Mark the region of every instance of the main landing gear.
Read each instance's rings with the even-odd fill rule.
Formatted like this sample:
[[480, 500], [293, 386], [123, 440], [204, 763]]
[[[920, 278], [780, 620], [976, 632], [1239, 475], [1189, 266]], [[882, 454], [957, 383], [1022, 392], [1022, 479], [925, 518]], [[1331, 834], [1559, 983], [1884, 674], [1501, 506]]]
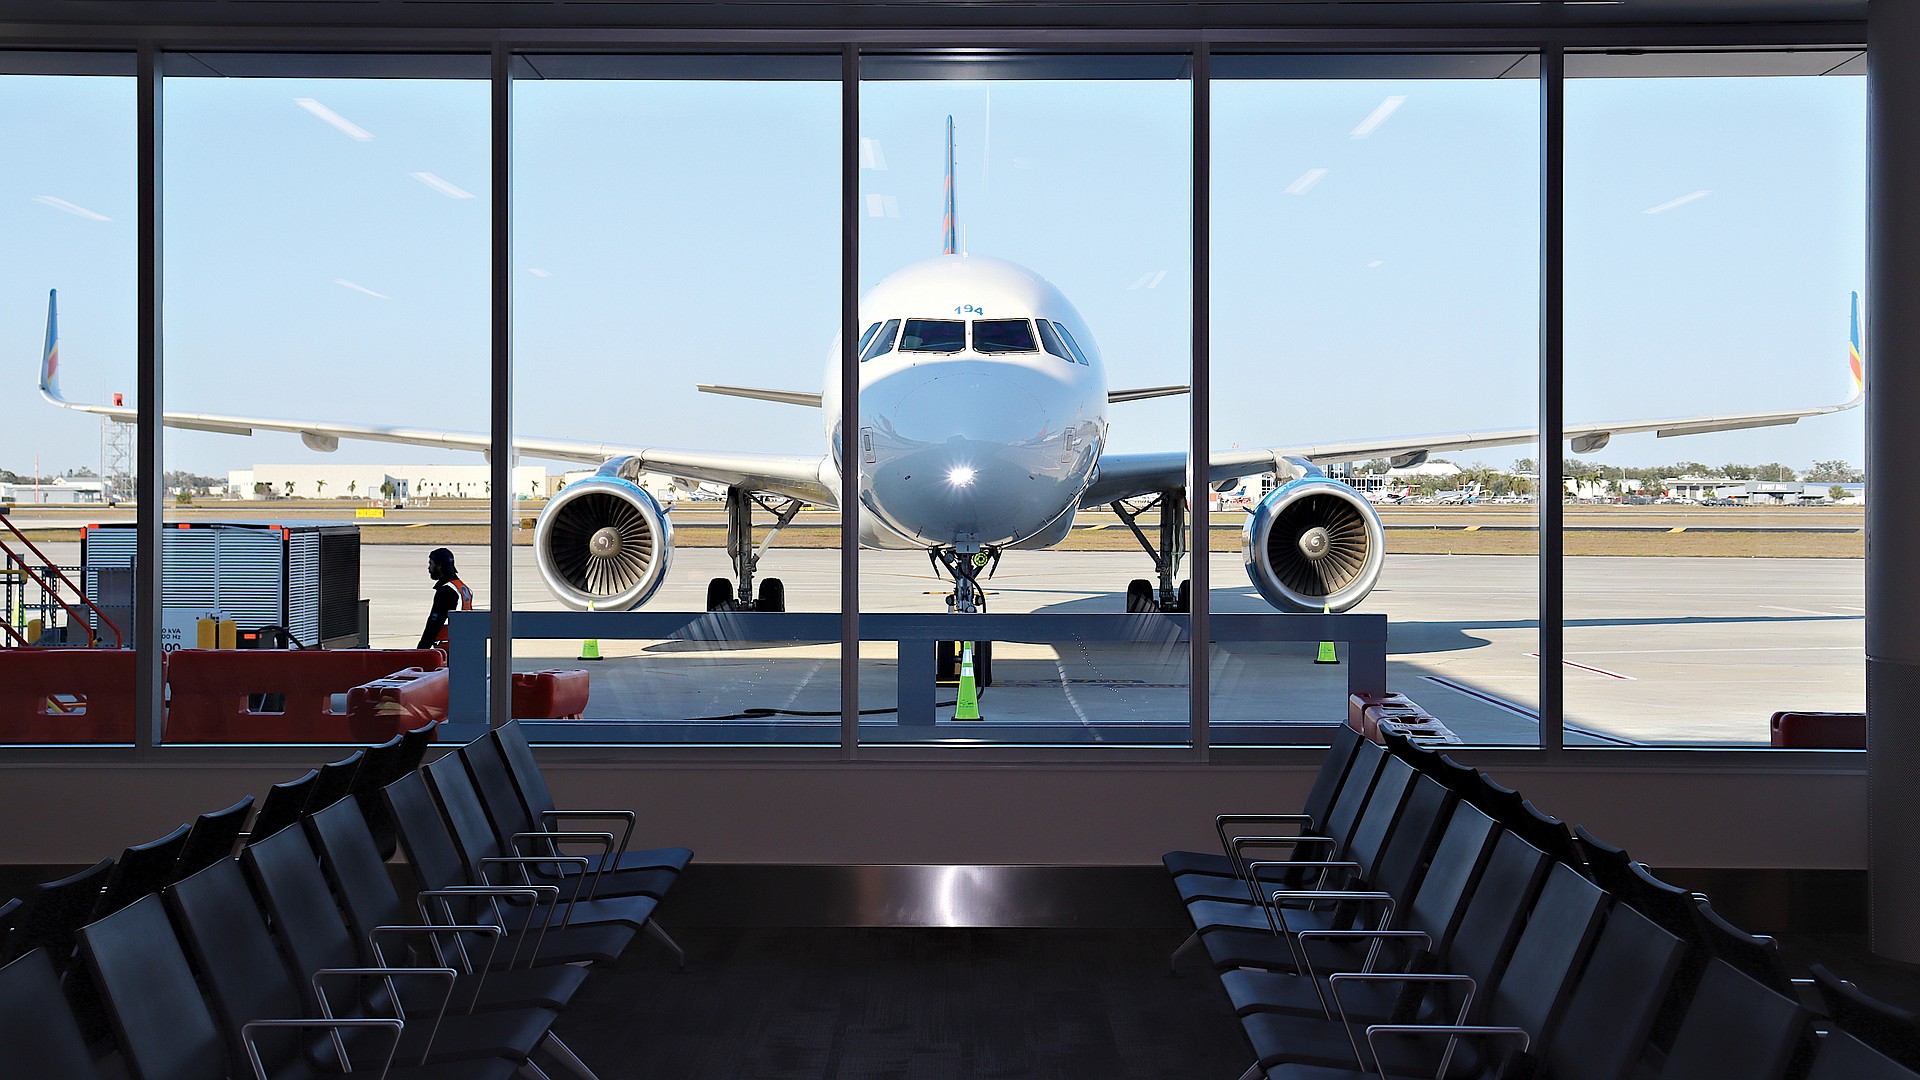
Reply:
[[[1192, 610], [1191, 581], [1180, 581], [1176, 586], [1174, 579], [1186, 554], [1187, 498], [1183, 488], [1161, 492], [1144, 502], [1119, 500], [1110, 504], [1112, 510], [1131, 531], [1155, 564], [1159, 587], [1145, 579], [1133, 579], [1126, 588], [1126, 609], [1127, 613], [1167, 612], [1188, 612]], [[1137, 519], [1157, 507], [1160, 511], [1157, 546], [1139, 525]]]
[[[778, 577], [768, 577], [760, 581], [756, 593], [755, 574], [759, 561], [781, 530], [791, 522], [803, 504], [799, 500], [756, 493], [744, 488], [731, 486], [726, 490], [727, 548], [736, 580], [712, 578], [707, 588], [706, 610], [782, 612], [786, 610], [784, 583]], [[753, 542], [753, 512], [756, 505], [776, 517], [767, 535], [756, 548]]]

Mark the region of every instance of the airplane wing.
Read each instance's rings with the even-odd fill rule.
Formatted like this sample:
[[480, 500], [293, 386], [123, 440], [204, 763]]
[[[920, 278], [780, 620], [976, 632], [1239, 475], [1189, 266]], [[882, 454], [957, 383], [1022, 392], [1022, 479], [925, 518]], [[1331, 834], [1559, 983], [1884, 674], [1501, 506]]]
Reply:
[[[512, 439], [513, 450], [520, 456], [596, 465], [621, 456], [633, 457], [642, 471], [763, 491], [826, 507], [837, 507], [830, 463], [821, 457], [661, 448], [529, 436]], [[341, 440], [370, 441], [489, 453], [492, 440], [484, 433], [422, 428], [348, 424], [331, 421], [256, 417], [168, 411], [162, 419], [167, 427], [246, 436], [260, 430], [298, 434], [309, 449], [327, 453], [337, 449]], [[43, 398], [62, 408], [109, 417], [125, 423], [136, 423], [137, 411], [132, 407], [69, 401], [61, 394], [58, 378], [59, 357], [54, 294], [50, 293], [47, 337], [38, 386]]]
[[[1210, 455], [1208, 482], [1213, 483], [1255, 473], [1296, 471], [1296, 463], [1323, 464], [1387, 457], [1397, 468], [1419, 464], [1432, 454], [1489, 447], [1528, 444], [1540, 440], [1537, 427], [1503, 429], [1363, 439], [1285, 447], [1217, 451]], [[1850, 355], [1853, 395], [1842, 403], [1787, 410], [1565, 425], [1564, 434], [1573, 453], [1590, 453], [1604, 447], [1614, 435], [1654, 432], [1659, 438], [1794, 424], [1803, 418], [1838, 413], [1858, 407], [1864, 399], [1856, 298], [1853, 347]], [[1093, 481], [1081, 501], [1082, 508], [1104, 505], [1113, 501], [1184, 486], [1187, 481], [1186, 453], [1103, 454]]]
[[[1431, 454], [1538, 442], [1538, 428], [1525, 428], [1374, 438], [1296, 446], [1214, 452], [1210, 457], [1208, 483], [1259, 473], [1292, 473], [1295, 461], [1325, 464], [1387, 457], [1397, 468], [1421, 463]], [[1793, 424], [1806, 417], [1837, 413], [1857, 407], [1864, 398], [1858, 392], [1850, 400], [1836, 404], [1792, 410], [1665, 419], [1565, 425], [1565, 434], [1574, 453], [1589, 453], [1604, 447], [1613, 435], [1651, 432], [1667, 437]], [[1084, 508], [1186, 485], [1186, 453], [1103, 454], [1094, 480], [1080, 502]]]

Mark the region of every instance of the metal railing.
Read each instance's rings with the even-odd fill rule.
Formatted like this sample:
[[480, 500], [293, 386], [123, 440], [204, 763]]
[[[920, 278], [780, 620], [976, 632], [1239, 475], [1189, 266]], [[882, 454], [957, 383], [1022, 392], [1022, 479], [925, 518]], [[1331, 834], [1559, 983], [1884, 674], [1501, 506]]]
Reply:
[[[1183, 614], [987, 614], [964, 616], [933, 613], [877, 613], [860, 617], [860, 642], [896, 642], [895, 707], [899, 729], [930, 729], [935, 723], [937, 644], [964, 635], [968, 640], [1047, 644], [1118, 644], [1160, 648], [1182, 646], [1190, 640], [1190, 618]], [[513, 638], [671, 641], [716, 643], [840, 643], [839, 613], [637, 612], [515, 612], [512, 618]], [[1216, 614], [1208, 621], [1212, 644], [1346, 642], [1344, 665], [1348, 694], [1386, 691], [1388, 618], [1382, 614], [1274, 614]], [[452, 612], [449, 622], [449, 738], [471, 737], [483, 731], [487, 707], [488, 612]], [[990, 738], [997, 730], [990, 725], [978, 733]]]
[[[106, 628], [113, 635], [113, 648], [123, 648], [125, 643], [121, 631], [89, 597], [86, 590], [77, 584], [36, 545], [4, 514], [0, 514], [0, 524], [39, 561], [35, 565], [9, 546], [4, 536], [0, 536], [0, 556], [4, 556], [4, 567], [20, 577], [19, 585], [39, 587], [45, 598], [44, 604], [55, 605], [69, 616], [68, 628], [85, 627], [89, 645], [105, 644], [95, 625]], [[10, 623], [11, 609], [0, 619], [7, 627], [8, 640], [18, 645], [32, 644]], [[59, 583], [71, 589], [85, 612], [60, 596]], [[88, 620], [87, 611], [93, 615], [93, 621]]]

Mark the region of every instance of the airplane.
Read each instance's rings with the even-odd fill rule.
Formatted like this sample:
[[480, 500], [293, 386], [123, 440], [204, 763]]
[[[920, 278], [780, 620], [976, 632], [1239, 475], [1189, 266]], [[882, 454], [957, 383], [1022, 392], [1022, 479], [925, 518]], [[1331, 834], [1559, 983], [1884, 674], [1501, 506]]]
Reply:
[[[638, 481], [642, 473], [663, 474], [685, 489], [724, 488], [732, 576], [709, 581], [707, 610], [785, 610], [785, 584], [777, 577], [756, 578], [763, 554], [804, 505], [838, 509], [848, 497], [860, 502], [859, 544], [873, 549], [922, 549], [953, 588], [945, 603], [953, 613], [984, 612], [988, 598], [978, 579], [1007, 552], [1050, 548], [1065, 539], [1080, 510], [1111, 506], [1146, 551], [1157, 579], [1134, 578], [1125, 590], [1127, 612], [1191, 611], [1190, 581], [1176, 581], [1185, 553], [1189, 466], [1187, 452], [1109, 453], [1109, 405], [1187, 393], [1185, 385], [1111, 390], [1094, 333], [1065, 294], [1039, 274], [1016, 263], [957, 251], [952, 123], [949, 116], [943, 251], [880, 280], [859, 302], [859, 430], [843, 432], [837, 340], [821, 393], [701, 383], [702, 392], [820, 409], [825, 447], [819, 456], [670, 448], [563, 438], [513, 437], [517, 456], [596, 465], [595, 475], [569, 485], [550, 500], [536, 523], [534, 547], [542, 580], [562, 603], [575, 609], [628, 610], [648, 602], [668, 574], [674, 540], [670, 517]], [[1245, 571], [1259, 595], [1281, 612], [1343, 612], [1360, 603], [1376, 585], [1384, 559], [1384, 529], [1368, 497], [1323, 473], [1321, 465], [1384, 458], [1400, 469], [1424, 463], [1431, 454], [1538, 442], [1538, 429], [1524, 427], [1213, 451], [1193, 482], [1214, 485], [1268, 472], [1284, 479], [1246, 514], [1241, 538]], [[242, 435], [261, 430], [297, 433], [311, 451], [333, 452], [344, 438], [490, 453], [491, 437], [482, 433], [167, 411], [165, 426]], [[1852, 315], [1852, 398], [1837, 404], [1768, 412], [1565, 425], [1573, 453], [1598, 451], [1615, 435], [1652, 432], [1662, 437], [1780, 425], [1855, 408], [1864, 400], [1858, 293]], [[57, 406], [134, 423], [134, 408], [70, 401], [59, 390], [56, 295], [50, 292], [39, 392]], [[753, 531], [755, 509], [773, 516], [772, 530], [756, 548]], [[1149, 536], [1138, 519], [1158, 508], [1157, 536]]]
[[1434, 499], [1436, 503], [1444, 505], [1472, 505], [1480, 500], [1482, 492], [1480, 482], [1472, 481], [1464, 488], [1436, 492]]
[[1412, 497], [1412, 485], [1402, 485], [1396, 488], [1380, 487], [1365, 491], [1366, 499], [1375, 504], [1399, 505]]

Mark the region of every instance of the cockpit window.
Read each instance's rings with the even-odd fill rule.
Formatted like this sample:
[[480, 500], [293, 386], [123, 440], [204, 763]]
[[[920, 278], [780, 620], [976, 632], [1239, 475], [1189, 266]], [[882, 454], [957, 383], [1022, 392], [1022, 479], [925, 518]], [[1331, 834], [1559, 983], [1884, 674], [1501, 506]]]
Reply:
[[1037, 348], [1031, 326], [1026, 319], [1002, 319], [998, 320], [975, 320], [972, 325], [973, 346], [976, 351], [983, 353], [1032, 352]]
[[902, 351], [949, 353], [962, 351], [965, 346], [965, 323], [957, 320], [907, 319], [899, 347]]
[[1043, 319], [1035, 321], [1044, 349], [1049, 353], [1073, 364], [1074, 360], [1068, 348], [1050, 322]]
[[894, 319], [887, 321], [884, 325], [876, 324], [879, 331], [877, 336], [872, 327], [862, 339], [862, 349], [859, 361], [864, 362], [890, 352], [901, 320]]
[[1068, 329], [1062, 324], [1054, 323], [1054, 325], [1072, 352], [1077, 363], [1090, 366], [1088, 359], [1077, 343]]
[[866, 329], [859, 340], [858, 346], [856, 351], [863, 355], [869, 343], [881, 326], [881, 322], [875, 322]]

